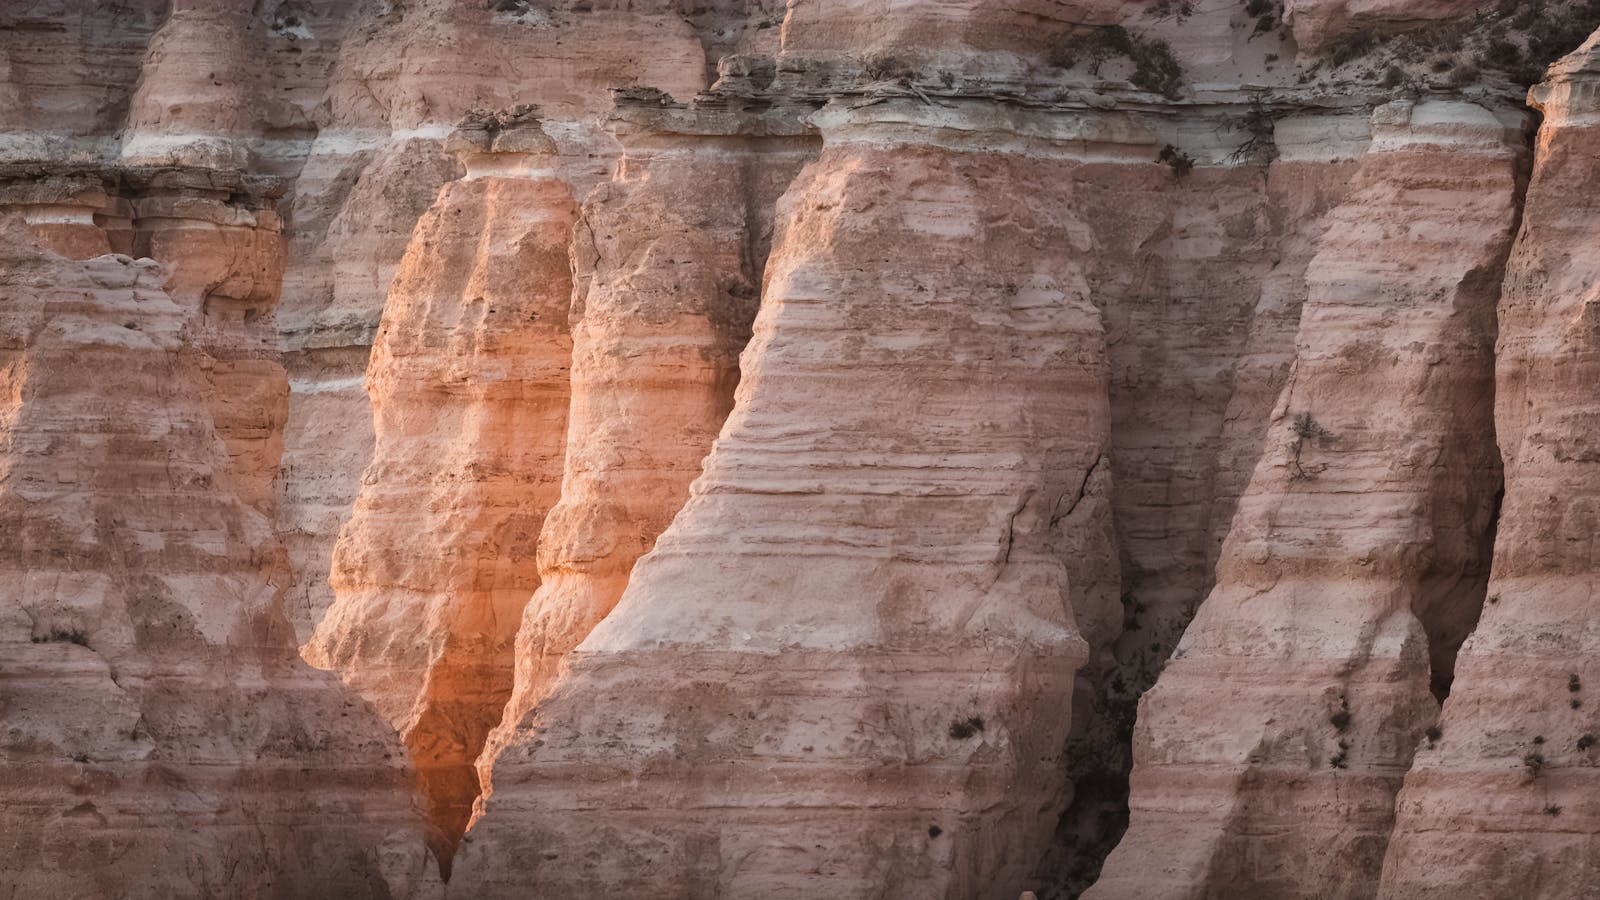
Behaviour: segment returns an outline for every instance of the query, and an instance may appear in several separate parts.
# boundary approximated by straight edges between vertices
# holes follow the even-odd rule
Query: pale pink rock
[[[1063,801],[1060,763],[1074,669],[1086,655],[1072,622],[1066,571],[1051,547],[1108,435],[1103,335],[1078,262],[1088,237],[1066,190],[1071,162],[1016,153],[977,153],[898,140],[893,126],[847,125],[787,192],[734,410],[683,510],[638,566],[618,607],[569,657],[565,673],[493,770],[494,793],[464,845],[450,891],[503,897],[530,877],[554,893],[597,890],[658,895],[1014,896]],[[1018,207],[1000,185],[1027,184],[1042,202]],[[916,268],[883,268],[882,258],[915,253]]]
[[[539,588],[527,608],[517,641],[515,691],[498,730],[477,764],[488,793],[494,761],[505,746],[520,744],[525,719],[549,692],[562,661],[617,604],[637,559],[648,551],[682,505],[730,408],[739,379],[739,354],[750,337],[772,224],[769,210],[815,147],[808,138],[753,138],[722,133],[716,113],[685,112],[679,128],[710,127],[713,134],[658,134],[641,128],[629,138],[612,180],[597,188],[583,207],[573,247],[575,278],[571,402],[561,499],[547,517],[539,543]]]
[[[1505,465],[1505,491],[1487,600],[1479,625],[1461,651],[1437,740],[1419,751],[1399,796],[1394,834],[1383,869],[1383,898],[1576,897],[1590,892],[1600,875],[1591,848],[1600,813],[1594,798],[1597,671],[1593,643],[1595,460],[1593,445],[1595,356],[1593,243],[1596,226],[1588,187],[1600,172],[1592,153],[1600,134],[1594,88],[1600,70],[1593,41],[1555,67],[1532,95],[1545,117],[1520,236],[1507,268],[1500,308],[1494,420]]]
[[[1310,263],[1294,368],[1278,401],[1264,454],[1232,520],[1213,589],[1154,689],[1142,699],[1136,732],[1131,826],[1087,897],[1368,896],[1375,892],[1399,782],[1436,707],[1429,676],[1446,679],[1455,649],[1473,625],[1482,588],[1498,470],[1488,419],[1495,291],[1511,236],[1518,164],[1517,123],[1465,103],[1399,104],[1379,108],[1371,148]]]
[[[77,262],[36,247],[12,214],[1,217],[0,294],[0,527],[7,537],[0,561],[0,711],[1,834],[6,837],[0,880],[14,896],[195,896],[213,892],[364,895],[409,894],[434,876],[419,846],[425,831],[400,744],[370,709],[300,661],[280,606],[288,572],[270,531],[270,512],[242,500],[240,469],[271,461],[229,456],[208,402],[214,359],[197,337],[227,347],[224,322],[204,323],[202,309],[166,289],[170,270],[154,260],[107,254]],[[139,184],[113,186],[136,206],[143,200]]]
[[[1343,38],[1361,35],[1380,35],[1408,30],[1449,19],[1470,17],[1478,12],[1504,6],[1499,0],[1284,0],[1284,17],[1302,48],[1314,51],[1325,49]]]

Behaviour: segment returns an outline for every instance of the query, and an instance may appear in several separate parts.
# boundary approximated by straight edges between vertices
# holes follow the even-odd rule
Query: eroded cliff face
[[[27,199],[98,200],[97,209],[120,228],[56,221],[33,227],[9,205],[4,215],[3,316],[0,515],[8,539],[1,567],[5,653],[0,673],[4,771],[7,896],[290,896],[324,892],[374,897],[413,893],[436,874],[414,848],[425,832],[401,747],[371,708],[301,661],[281,606],[289,568],[270,526],[273,455],[256,438],[280,430],[286,387],[270,330],[278,245],[270,184],[211,171],[130,169],[56,182],[7,180]],[[195,292],[183,273],[205,270],[188,254],[216,244],[233,245],[238,255],[209,257],[227,291]],[[267,336],[246,325],[240,307],[252,298]],[[151,254],[137,259],[111,249],[131,243]],[[171,191],[187,197],[180,211],[167,198]]]
[[[1523,103],[1523,88],[1600,24],[1593,2],[1439,3],[1426,0],[929,0],[491,0],[161,0],[116,4],[30,0],[0,8],[0,511],[9,548],[0,551],[0,751],[7,896],[575,896],[1122,897],[1579,896],[1591,879],[1585,619],[1585,201],[1594,49],[1579,50]]]

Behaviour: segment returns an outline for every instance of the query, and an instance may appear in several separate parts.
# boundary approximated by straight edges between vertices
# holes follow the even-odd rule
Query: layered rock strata
[[[356,28],[339,44],[321,107],[314,112],[318,129],[304,156],[290,214],[293,229],[284,292],[281,343],[293,388],[286,434],[284,493],[280,526],[296,570],[290,613],[302,638],[308,638],[334,597],[327,580],[334,544],[372,454],[369,404],[362,384],[383,306],[413,227],[444,184],[461,173],[442,143],[467,111],[536,104],[558,151],[553,166],[578,198],[607,176],[616,143],[598,121],[611,107],[611,88],[643,83],[685,98],[706,86],[705,54],[694,27],[667,2],[652,8],[565,10],[566,4],[466,4],[451,0],[361,7]],[[313,39],[337,29],[317,26],[306,9],[293,14]],[[744,29],[721,22],[715,30],[732,37]],[[752,22],[765,15],[752,7]]]
[[[805,136],[747,136],[738,131],[765,132],[772,124],[729,108],[668,108],[650,104],[622,109],[643,122],[616,121],[626,148],[613,176],[586,201],[574,232],[571,399],[561,499],[547,517],[539,542],[539,588],[529,605],[517,640],[515,696],[505,711],[504,725],[478,764],[486,787],[502,743],[517,740],[523,721],[548,693],[563,660],[618,603],[636,560],[648,551],[679,509],[732,405],[739,378],[739,355],[749,338],[772,227],[772,205],[814,148]]]
[[[1511,896],[1548,898],[1584,895],[1596,881],[1595,835],[1600,819],[1593,797],[1596,736],[1592,634],[1595,560],[1592,550],[1595,464],[1591,433],[1597,409],[1589,388],[1596,376],[1592,244],[1596,220],[1585,184],[1598,173],[1592,150],[1600,136],[1593,92],[1600,72],[1594,41],[1556,67],[1532,98],[1545,117],[1520,237],[1510,261],[1500,302],[1495,417],[1505,468],[1505,496],[1483,618],[1458,658],[1455,681],[1435,735],[1420,748],[1399,797],[1394,835],[1384,865],[1382,898]]]
[[[1481,602],[1499,472],[1490,419],[1494,305],[1517,203],[1520,132],[1518,121],[1463,103],[1392,104],[1377,110],[1372,146],[1310,263],[1293,370],[1275,408],[1266,451],[1240,501],[1217,568],[1217,582],[1154,690],[1143,697],[1136,734],[1131,827],[1088,897],[1369,896],[1375,892],[1399,783],[1438,706],[1430,688],[1447,684],[1455,650],[1473,626]]]
[[[534,548],[546,514],[557,501],[567,423],[572,345],[567,314],[572,285],[566,253],[577,211],[567,185],[554,175],[554,146],[529,111],[472,122],[458,140],[467,176],[446,186],[418,227],[390,294],[368,376],[377,441],[353,510],[337,545],[331,579],[337,599],[304,651],[314,665],[336,669],[355,691],[370,699],[402,735],[429,799],[431,817],[445,834],[444,859],[465,827],[479,784],[473,765],[510,692],[512,643],[525,605],[539,582]]]
[[[400,745],[371,709],[301,662],[281,607],[289,570],[271,531],[270,493],[259,490],[275,463],[269,447],[241,451],[246,435],[272,430],[285,393],[281,368],[249,424],[238,406],[227,421],[214,416],[216,394],[241,378],[255,393],[271,378],[272,363],[244,364],[234,351],[250,342],[230,302],[253,295],[269,330],[277,224],[260,184],[232,183],[235,221],[218,226],[219,201],[174,206],[164,192],[176,183],[218,181],[217,172],[130,171],[100,186],[111,228],[94,249],[83,225],[63,247],[60,228],[45,229],[44,240],[83,259],[78,262],[37,243],[14,211],[0,216],[5,250],[0,279],[0,528],[8,537],[0,559],[0,750],[6,854],[0,872],[6,896],[410,896],[433,874],[416,849],[425,832]],[[195,241],[236,241],[241,250],[221,279],[238,287],[212,306],[183,286],[189,241],[170,240],[179,222]],[[162,255],[138,260],[108,251],[125,239]]]
[[[1051,549],[1108,437],[1103,334],[1083,277],[1087,232],[1074,214],[1061,153],[987,152],[984,133],[938,132],[950,144],[913,138],[889,105],[868,122],[840,121],[822,153],[787,192],[735,407],[681,513],[637,568],[616,610],[569,657],[569,668],[493,765],[494,793],[464,847],[452,890],[506,896],[524,876],[504,861],[534,857],[532,875],[552,891],[615,890],[673,896],[822,893],[919,897],[1013,893],[1030,866],[1063,790],[1059,761],[1074,670],[1086,653],[1073,625],[1066,569]],[[925,264],[901,275],[876,263],[897,247]],[[999,185],[1027,184],[1042,201],[1019,208]]]

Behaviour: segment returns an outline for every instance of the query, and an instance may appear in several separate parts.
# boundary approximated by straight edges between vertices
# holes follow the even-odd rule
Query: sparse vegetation
[[[971,716],[964,719],[959,719],[951,722],[948,731],[950,737],[959,740],[969,738],[985,730],[985,720],[979,716]]]
[[[1321,468],[1309,470],[1303,465],[1302,456],[1303,450],[1307,442],[1329,436],[1329,432],[1315,420],[1310,412],[1302,412],[1295,417],[1291,426],[1295,440],[1292,448],[1293,456],[1292,460],[1293,472],[1291,476],[1292,480],[1308,479],[1320,472]]]
[[[1578,738],[1576,745],[1578,750],[1585,751],[1593,747],[1597,743],[1597,739],[1595,735],[1591,733],[1586,733]]]
[[[1237,123],[1248,137],[1230,156],[1230,160],[1246,162],[1259,165],[1266,165],[1277,159],[1278,151],[1275,140],[1276,119],[1260,94],[1253,96],[1245,114]]]
[[[1407,82],[1406,67],[1415,64],[1418,71],[1431,73],[1437,79],[1457,88],[1479,82],[1488,70],[1496,73],[1522,88],[1542,79],[1548,66],[1582,44],[1600,25],[1600,0],[1506,0],[1497,7],[1392,36],[1359,31],[1345,36],[1330,48],[1324,60],[1334,68],[1354,64],[1377,54],[1383,55],[1368,74],[1381,78],[1385,87],[1396,88]],[[1264,4],[1266,0],[1251,0],[1246,12]]]
[[[1247,0],[1245,7],[1245,14],[1256,21],[1251,35],[1251,39],[1257,35],[1270,32],[1281,27],[1284,9],[1282,0]]]
[[[937,838],[942,834],[942,830],[940,826],[933,824],[928,827],[927,831],[930,838]]]
[[[1180,21],[1184,20],[1193,15],[1194,7],[1192,0],[1156,0],[1151,9],[1155,16],[1159,19],[1175,18]]]
[[[1119,58],[1131,61],[1135,68],[1128,79],[1135,87],[1174,99],[1181,95],[1183,71],[1166,41],[1138,36],[1118,24],[1099,28],[1074,36],[1052,49],[1048,56],[1048,63],[1059,68],[1072,69],[1085,64],[1090,74],[1098,75],[1101,68],[1108,61]]]
[[[1177,178],[1182,178],[1191,173],[1195,165],[1195,161],[1187,154],[1173,145],[1169,144],[1164,146],[1158,155],[1158,161],[1167,165]]]
[[[880,52],[863,59],[862,72],[868,81],[889,81],[914,78],[915,72],[907,62],[891,53]]]
[[[1582,690],[1582,685],[1580,675],[1575,672],[1569,675],[1567,685],[1569,692],[1577,693]]]
[[[1442,730],[1437,724],[1429,727],[1425,730],[1424,735],[1428,742],[1430,748],[1434,746],[1442,737]]]
[[[1333,769],[1348,769],[1348,752],[1350,748],[1350,744],[1347,740],[1341,739],[1338,743],[1339,751],[1337,754],[1329,758],[1329,764]]]
[[[90,646],[87,632],[78,626],[70,627],[54,626],[45,635],[32,637],[32,643],[62,642],[75,644],[86,648]]]
[[[1329,716],[1329,721],[1341,734],[1346,732],[1351,724],[1352,718],[1347,697],[1341,694],[1340,699],[1340,708]]]
[[[1563,809],[1561,806],[1554,804],[1549,804],[1544,809],[1544,814],[1551,817],[1555,817],[1560,815]]]
[[[1541,752],[1536,751],[1528,753],[1524,756],[1522,761],[1525,770],[1530,777],[1535,778],[1539,777],[1545,766],[1545,759]]]

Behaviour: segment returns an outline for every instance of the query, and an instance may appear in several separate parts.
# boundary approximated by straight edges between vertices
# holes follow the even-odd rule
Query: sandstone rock
[[[369,708],[299,661],[280,606],[287,570],[271,535],[269,514],[240,499],[233,472],[246,461],[229,457],[208,403],[214,361],[197,335],[224,346],[221,323],[206,327],[199,308],[164,288],[171,276],[154,260],[107,254],[77,263],[34,246],[12,215],[4,218],[0,335],[0,526],[9,538],[0,554],[0,669],[2,833],[7,847],[0,878],[14,896],[195,896],[210,893],[374,896],[412,893],[433,876],[416,847],[424,831],[401,748]]]
[[[539,589],[528,606],[517,641],[516,688],[500,729],[478,764],[486,788],[501,748],[520,745],[525,719],[550,690],[562,661],[617,604],[636,560],[649,550],[687,498],[688,489],[731,407],[739,378],[738,357],[750,335],[772,224],[768,212],[812,149],[810,140],[646,132],[630,142],[613,179],[590,196],[575,230],[572,393],[561,500],[547,517],[539,543]],[[712,114],[706,125],[723,124]]]
[[[636,569],[617,608],[580,646],[514,749],[503,750],[493,769],[494,793],[466,843],[451,891],[504,896],[528,876],[555,893],[595,889],[655,895],[1014,895],[1061,800],[1060,765],[1073,670],[1085,655],[1068,606],[1067,573],[1050,546],[1108,436],[1103,335],[1077,261],[1088,237],[1064,189],[1070,162],[1020,153],[982,152],[898,140],[894,113],[876,105],[878,123],[839,124],[823,154],[788,191],[734,410],[683,510]],[[1018,208],[999,186],[1021,182],[1042,202]]]
[[[1266,452],[1241,500],[1217,568],[1217,583],[1154,690],[1143,698],[1135,737],[1132,824],[1088,897],[1362,896],[1374,893],[1399,782],[1435,708],[1429,676],[1446,684],[1455,649],[1470,629],[1481,597],[1498,471],[1488,419],[1494,299],[1510,236],[1518,161],[1516,124],[1468,104],[1391,104],[1376,113],[1373,143],[1342,206],[1332,214],[1310,268],[1293,372],[1278,402]]]
[[[1436,738],[1419,749],[1397,804],[1397,820],[1383,871],[1383,897],[1577,897],[1592,889],[1597,863],[1589,849],[1598,816],[1593,801],[1594,714],[1589,592],[1595,566],[1590,546],[1594,458],[1587,446],[1596,406],[1584,386],[1595,371],[1591,305],[1594,270],[1587,251],[1595,225],[1583,185],[1597,173],[1591,150],[1597,138],[1593,84],[1600,75],[1594,42],[1553,69],[1549,80],[1534,91],[1534,101],[1545,114],[1520,237],[1509,263],[1499,307],[1499,350],[1496,365],[1495,423],[1505,464],[1505,491],[1486,606],[1477,628],[1462,649]]]
[[[1469,16],[1481,10],[1489,10],[1501,5],[1493,0],[1284,0],[1284,17],[1302,48],[1314,51],[1323,50],[1343,39],[1392,33],[1452,18]]]
[[[444,183],[460,173],[442,143],[469,108],[499,109],[526,102],[537,104],[560,153],[558,171],[580,197],[607,174],[615,143],[597,121],[611,105],[610,87],[643,82],[687,98],[707,83],[702,48],[690,26],[666,4],[633,12],[608,7],[586,13],[521,4],[467,4],[435,0],[386,12],[370,5],[341,45],[327,84],[319,131],[302,168],[291,212],[295,222],[283,295],[282,340],[293,389],[286,433],[284,496],[279,525],[296,571],[290,613],[303,640],[308,638],[334,597],[327,581],[334,543],[372,450],[367,400],[361,385],[385,297],[413,227]]]
[[[544,517],[557,498],[566,425],[572,344],[566,315],[571,289],[566,253],[576,212],[568,187],[553,175],[553,143],[534,120],[512,129],[524,137],[460,139],[467,177],[447,185],[418,227],[390,294],[368,377],[377,441],[356,505],[335,552],[332,582],[337,599],[304,652],[313,665],[334,668],[400,731],[428,796],[431,816],[446,837],[436,852],[447,862],[479,790],[473,764],[512,690],[511,646],[524,605],[539,582],[533,549]]]

